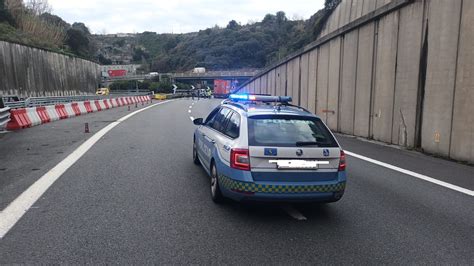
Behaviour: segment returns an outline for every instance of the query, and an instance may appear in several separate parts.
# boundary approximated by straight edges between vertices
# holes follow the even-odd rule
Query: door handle
[[[216,142],[215,140],[211,139],[210,138],[210,142],[213,144],[217,143]]]

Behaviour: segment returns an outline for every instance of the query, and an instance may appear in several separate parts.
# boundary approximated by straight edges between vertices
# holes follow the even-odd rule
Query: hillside
[[[215,27],[188,34],[159,34],[152,32],[146,32],[138,34],[112,35],[94,35],[93,37],[98,46],[98,51],[96,56],[101,62],[111,64],[127,64],[132,63],[144,65],[143,71],[170,72],[177,71],[186,71],[198,66],[214,70],[245,69],[261,68],[303,47],[316,39],[329,15],[341,0],[326,0],[326,7],[319,11],[308,20],[290,20],[286,17],[285,13],[281,11],[274,15],[270,14],[266,15],[261,22],[241,25],[232,19],[225,28]]]
[[[289,20],[283,11],[272,14],[268,14],[259,22],[242,25],[232,19],[224,29],[217,26],[196,32],[184,34],[159,34],[152,32],[145,32],[137,34],[92,35],[84,23],[77,23],[70,24],[53,14],[47,0],[0,0],[0,40],[4,40],[51,50],[63,53],[72,54],[96,61],[104,65],[117,64],[141,64],[143,72],[155,71],[160,72],[186,71],[198,66],[213,70],[248,69],[261,68],[274,62],[303,47],[316,39],[329,16],[341,0],[326,0],[324,9],[320,10],[308,20]]]

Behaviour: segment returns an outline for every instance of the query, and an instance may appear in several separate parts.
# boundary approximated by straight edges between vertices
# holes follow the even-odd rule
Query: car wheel
[[[211,196],[212,200],[216,203],[222,203],[224,199],[221,192],[219,185],[218,176],[217,170],[214,163],[212,163],[211,168]]]
[[[200,159],[199,161],[197,150],[196,143],[194,140],[193,145],[193,160],[194,164],[199,165],[200,165]]]

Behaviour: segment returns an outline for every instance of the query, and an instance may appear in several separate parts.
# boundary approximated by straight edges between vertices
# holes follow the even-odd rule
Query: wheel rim
[[[217,173],[215,168],[213,165],[212,169],[211,180],[211,191],[213,198],[216,194],[217,186]]]

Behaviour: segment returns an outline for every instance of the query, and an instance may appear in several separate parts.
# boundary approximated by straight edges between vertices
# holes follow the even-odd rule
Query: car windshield
[[[249,117],[249,145],[254,146],[281,146],[285,147],[306,146],[329,147],[338,147],[337,143],[329,131],[319,118],[291,116],[270,115],[268,116],[257,116]]]

